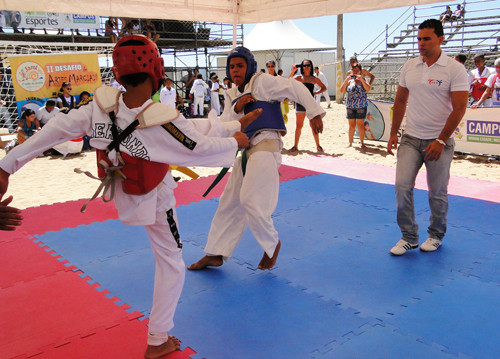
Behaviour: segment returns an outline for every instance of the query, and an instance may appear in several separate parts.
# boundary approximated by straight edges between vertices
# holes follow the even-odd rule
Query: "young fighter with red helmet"
[[[39,132],[23,144],[12,150],[0,163],[0,199],[7,190],[9,176],[39,154],[59,143],[88,134],[91,138],[90,143],[97,151],[98,168],[105,194],[113,197],[121,222],[130,225],[144,225],[149,236],[156,261],[156,268],[152,309],[149,322],[148,343],[144,358],[159,358],[180,348],[179,340],[167,334],[173,327],[173,316],[184,283],[185,267],[182,257],[182,245],[177,227],[177,220],[173,190],[177,186],[168,169],[170,164],[180,166],[232,166],[237,148],[249,147],[248,137],[240,131],[259,115],[260,111],[256,111],[242,119],[228,124],[216,123],[212,120],[192,121],[186,119],[171,107],[150,101],[151,95],[157,91],[164,76],[163,60],[160,56],[156,45],[143,35],[129,35],[118,41],[113,51],[113,72],[117,81],[127,89],[125,93],[115,88],[103,86],[95,90],[93,103],[65,114],[58,114]],[[207,137],[215,135],[223,137]]]
[[[220,120],[227,121],[237,119],[257,108],[263,109],[262,115],[244,130],[250,139],[250,146],[241,157],[237,158],[225,189],[220,199],[218,209],[212,222],[205,251],[206,255],[187,269],[194,270],[202,269],[208,266],[219,266],[231,256],[248,226],[265,253],[257,268],[262,270],[271,269],[275,264],[281,245],[271,217],[277,205],[279,189],[279,178],[278,169],[281,164],[281,152],[283,145],[281,137],[287,132],[280,108],[280,102],[287,98],[302,104],[305,108],[313,130],[321,134],[323,126],[322,118],[326,113],[317,103],[303,84],[295,80],[257,72],[257,64],[252,53],[246,47],[237,47],[228,54],[226,71],[228,78],[237,85],[225,92],[232,106],[226,106]]]

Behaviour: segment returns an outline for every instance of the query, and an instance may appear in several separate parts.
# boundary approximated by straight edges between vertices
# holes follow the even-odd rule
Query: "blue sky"
[[[386,24],[390,25],[395,20],[409,7],[397,8],[384,10],[365,12],[344,14],[343,18],[344,28],[344,35],[343,39],[346,58],[348,58],[355,53],[359,53],[380,34],[385,32]],[[302,31],[311,37],[327,45],[336,46],[337,38],[337,15],[303,19],[292,20]],[[440,13],[444,11],[447,2],[429,5],[437,8],[422,11],[428,11],[425,13]],[[247,34],[254,28],[255,24],[244,25],[244,34]],[[393,39],[393,37],[399,35],[398,31],[388,38],[390,43]],[[375,43],[376,44],[385,39],[385,36]],[[368,50],[373,50],[373,44]],[[452,5],[453,10],[456,8]],[[456,1],[451,4],[456,4]]]

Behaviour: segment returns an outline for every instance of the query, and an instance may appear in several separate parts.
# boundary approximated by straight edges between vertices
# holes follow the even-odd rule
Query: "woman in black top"
[[[326,87],[319,78],[314,76],[312,60],[305,59],[299,66],[293,65],[290,77],[292,77],[299,67],[301,71],[301,75],[294,76],[296,80],[302,82],[308,89],[312,96],[326,91]],[[297,103],[296,106],[296,125],[294,146],[288,152],[294,152],[298,151],[298,145],[306,113],[305,112],[305,108],[301,105]],[[323,148],[319,145],[319,135],[313,131],[313,135],[318,152],[323,152]],[[320,89],[316,92],[314,92],[314,87],[316,83]]]
[[[60,93],[58,96],[57,101],[57,105],[60,110],[65,113],[69,112],[71,109],[75,108],[75,100],[74,96],[71,95],[72,88],[70,83],[68,82],[63,82],[63,83],[60,89]]]

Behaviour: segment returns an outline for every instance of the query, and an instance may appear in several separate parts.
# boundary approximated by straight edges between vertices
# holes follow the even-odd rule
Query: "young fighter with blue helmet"
[[[235,162],[227,184],[219,202],[219,206],[212,222],[205,251],[206,255],[187,269],[197,270],[212,266],[221,266],[225,260],[230,258],[248,226],[265,253],[257,267],[262,270],[271,269],[276,262],[281,245],[279,238],[271,217],[277,205],[279,190],[279,176],[278,169],[281,164],[282,136],[286,134],[286,129],[279,103],[286,98],[303,104],[314,131],[321,134],[323,127],[322,118],[326,113],[317,103],[303,84],[295,80],[257,72],[257,64],[252,53],[246,47],[237,47],[228,54],[226,71],[227,75],[236,86],[226,92],[231,105],[225,108],[220,120],[225,121],[238,119],[253,109],[260,108],[264,111],[261,116],[244,130],[250,139],[250,147]]]

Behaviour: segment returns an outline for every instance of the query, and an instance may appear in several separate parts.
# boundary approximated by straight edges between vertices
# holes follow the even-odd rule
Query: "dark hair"
[[[35,111],[31,109],[28,109],[24,110],[21,117],[22,119],[26,119],[28,117],[36,113],[35,112]]]
[[[80,98],[85,95],[89,96],[90,98],[90,93],[86,91],[82,91],[79,96],[79,98]]]
[[[358,68],[359,68],[360,71],[362,71],[362,65],[359,63],[357,63],[357,64],[351,67],[351,69]]]
[[[480,53],[479,53],[474,56],[474,60],[476,58],[480,58],[484,60],[485,60],[485,58],[484,54]]]
[[[69,86],[70,86],[72,85],[68,82],[63,82],[60,89],[60,92],[63,92],[63,88]]]
[[[460,63],[465,64],[465,63],[467,60],[467,56],[464,54],[460,54],[456,55],[456,57],[459,61]]]
[[[278,73],[277,71],[278,75],[283,73],[283,70],[282,69],[278,69]]]
[[[314,69],[318,69],[319,71],[319,67],[317,66],[315,66]]]
[[[197,79],[202,79],[203,77],[201,73],[198,73],[197,75]]]
[[[351,63],[351,61],[355,61],[358,62],[357,57],[355,56],[351,56],[349,60]]]
[[[125,85],[130,85],[128,86],[136,87],[141,84],[145,82],[148,78],[150,74],[144,73],[137,73],[133,74],[130,74],[121,76],[120,78],[121,82]]]
[[[276,64],[274,60],[269,60],[266,62],[266,66],[270,63],[271,63],[276,66]]]
[[[313,75],[314,71],[313,72],[314,66],[311,60],[307,59],[304,59],[301,63],[301,73],[304,74],[304,64],[306,61],[310,63],[310,75]]]
[[[433,29],[435,34],[439,37],[444,36],[444,32],[443,25],[440,20],[434,19],[427,19],[419,25],[418,29],[420,30],[425,29]]]
[[[56,101],[51,99],[48,99],[45,104],[45,106],[54,106],[56,105]]]

